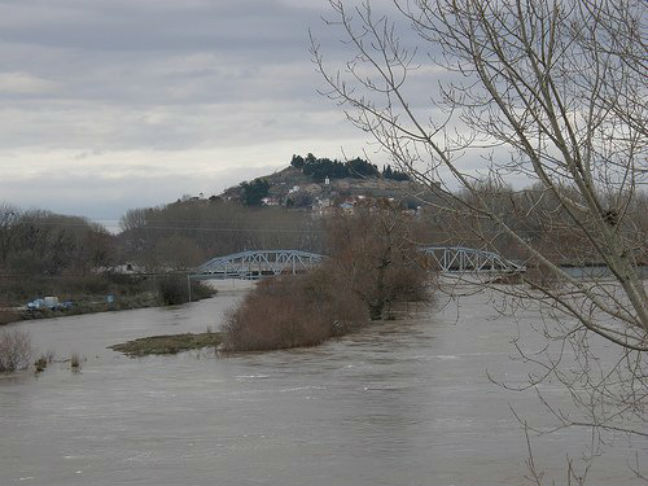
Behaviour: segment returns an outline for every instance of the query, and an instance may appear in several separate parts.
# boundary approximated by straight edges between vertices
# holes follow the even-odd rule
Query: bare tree
[[[392,302],[411,300],[425,300],[426,284],[430,276],[411,236],[415,229],[414,219],[403,213],[399,205],[385,200],[380,200],[373,204],[364,204],[354,208],[354,214],[337,213],[327,221],[328,254],[332,257],[328,263],[331,272],[346,276],[350,280],[352,289],[368,307],[371,319],[381,319],[389,316]]]
[[[8,253],[9,254],[12,237],[12,230],[20,216],[19,210],[15,207],[7,203],[0,203],[0,269],[3,269],[6,265]]]
[[[32,352],[31,339],[28,332],[15,329],[13,330],[5,330],[0,333],[0,372],[10,372],[26,368],[28,367]]]
[[[191,269],[203,262],[205,258],[202,251],[194,241],[184,236],[175,234],[158,240],[154,248],[153,257],[158,270],[166,270],[181,271]]]
[[[312,41],[313,58],[327,85],[324,93],[342,106],[351,122],[371,135],[397,166],[445,200],[444,210],[470,221],[471,232],[486,246],[499,252],[514,246],[520,257],[553,277],[549,280],[525,278],[527,285],[507,287],[506,293],[536,302],[554,320],[544,329],[549,343],[558,343],[558,352],[533,361],[544,371],[531,379],[531,386],[546,378],[565,383],[581,416],[567,416],[548,405],[561,426],[588,425],[598,435],[606,430],[623,431],[638,437],[648,437],[646,406],[648,401],[648,297],[640,274],[646,253],[645,228],[638,227],[647,178],[648,58],[648,2],[636,0],[393,0],[394,15],[377,14],[369,2],[353,6],[343,0],[329,0],[334,18],[326,23],[340,30],[353,54],[343,69],[329,69],[317,40]],[[579,279],[561,266],[545,242],[533,237],[523,225],[512,223],[509,211],[519,211],[518,221],[530,221],[561,234],[574,233],[570,256],[572,263],[601,262],[611,278]],[[503,187],[508,180],[523,180],[535,185],[533,194],[523,201],[513,196],[510,205],[495,204],[483,184],[484,178]],[[601,343],[613,343],[617,354],[612,363],[597,359]],[[566,353],[570,356],[568,367],[560,367]],[[429,99],[420,97],[423,82]]]

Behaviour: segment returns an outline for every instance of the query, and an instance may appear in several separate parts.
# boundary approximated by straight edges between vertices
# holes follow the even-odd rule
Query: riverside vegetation
[[[412,232],[416,225],[412,218],[405,216],[392,204],[384,200],[380,205],[360,208],[354,215],[339,214],[327,223],[327,237],[330,257],[318,268],[304,275],[293,276],[289,275],[261,282],[229,316],[225,325],[223,348],[229,351],[268,350],[317,345],[332,337],[343,335],[373,320],[389,317],[392,303],[401,300],[424,300],[428,297],[427,286],[430,277],[425,262],[421,258],[413,241]]]
[[[183,351],[213,346],[228,352],[273,350],[317,345],[333,337],[344,335],[374,320],[392,318],[391,305],[399,301],[423,301],[429,298],[428,287],[432,278],[426,261],[420,255],[413,240],[417,224],[413,217],[403,214],[396,205],[384,200],[377,205],[365,205],[352,215],[340,213],[326,222],[326,234],[329,257],[317,268],[301,275],[284,275],[261,281],[227,317],[222,333],[184,334],[147,337],[110,347],[133,357],[154,354],[173,354]]]
[[[185,198],[161,207],[129,210],[121,220],[122,233],[114,235],[85,219],[36,210],[22,211],[7,204],[0,204],[0,325],[22,319],[62,315],[61,311],[18,312],[14,309],[37,297],[51,294],[75,303],[65,314],[179,304],[187,300],[186,272],[211,256],[235,252],[243,248],[296,248],[332,255],[321,271],[292,279],[285,277],[259,285],[228,318],[225,349],[264,349],[314,344],[352,329],[371,319],[389,317],[391,302],[424,298],[426,284],[420,271],[426,264],[413,249],[415,244],[483,246],[479,237],[488,221],[476,220],[460,210],[461,203],[473,204],[476,192],[496,213],[505,215],[506,223],[541,251],[555,264],[598,264],[598,260],[587,239],[577,235],[567,215],[551,197],[535,186],[519,191],[487,179],[472,192],[456,192],[454,202],[428,194],[422,208],[413,212],[413,200],[401,200],[387,205],[377,196],[355,201],[354,215],[317,217],[302,208],[245,206],[239,190],[207,198]],[[294,156],[290,168],[268,177],[270,196],[297,183],[316,185],[322,174],[309,172],[311,168],[337,170],[344,166],[355,173],[378,169],[365,163],[343,164],[312,157],[308,160]],[[542,286],[550,275],[521,248],[518,240],[499,233],[489,241],[499,247],[503,256],[527,262],[527,281],[537,274]],[[639,242],[648,234],[647,211],[648,197],[640,193],[633,199],[633,234]],[[365,190],[366,179],[348,177],[349,188],[329,186],[339,200]],[[191,294],[194,299],[212,295],[208,288],[194,281]],[[543,206],[552,214],[550,225],[535,216],[531,209]],[[139,272],[129,275],[112,270],[128,262]],[[636,261],[646,263],[646,255],[639,253]],[[111,304],[106,301],[107,294],[116,297]],[[370,180],[388,178],[374,174]],[[294,334],[286,334],[286,328],[293,328]],[[325,174],[337,182],[336,174]],[[253,332],[263,321],[266,326]]]
[[[123,273],[117,263],[130,260],[129,246],[120,236],[110,234],[101,226],[79,217],[65,216],[38,210],[21,211],[13,206],[0,203],[0,325],[19,320],[111,310],[127,309],[160,305],[174,305],[188,301],[186,269],[195,262],[187,262],[185,267],[164,257],[162,251],[155,254],[162,255],[146,266],[137,264],[138,272]],[[21,310],[27,302],[46,295],[56,296],[62,301],[71,301],[72,305],[56,310],[42,309],[32,312]],[[194,301],[214,294],[212,289],[193,281],[191,295]]]
[[[28,279],[12,288],[13,295],[59,295],[61,300],[72,301],[72,306],[64,309],[50,309],[26,310],[8,309],[0,310],[0,325],[21,320],[58,317],[64,315],[75,315],[95,312],[123,310],[164,305],[179,305],[189,301],[186,274],[144,275],[127,275],[107,272],[101,274],[58,278],[36,277]],[[191,300],[194,301],[213,296],[217,291],[199,282],[191,281]],[[29,299],[16,297],[16,302],[24,302]],[[105,298],[109,295],[113,296],[110,301]]]
[[[52,295],[75,302],[74,313],[181,303],[186,287],[185,282],[167,284],[161,276],[170,273],[181,275],[213,256],[234,253],[243,249],[297,249],[329,254],[327,217],[315,217],[318,213],[309,210],[316,193],[331,204],[324,213],[332,214],[337,206],[349,198],[354,200],[354,211],[362,212],[361,199],[379,201],[381,197],[394,197],[405,214],[416,213],[412,238],[420,245],[460,245],[478,248],[484,247],[483,235],[490,235],[487,244],[509,259],[524,261],[529,269],[542,266],[521,244],[522,240],[557,265],[596,265],[602,262],[590,241],[570,221],[569,214],[561,208],[558,199],[574,192],[568,185],[552,196],[537,185],[519,191],[493,180],[477,181],[472,191],[455,192],[452,198],[443,198],[411,181],[400,180],[403,175],[387,166],[380,175],[377,167],[358,159],[344,163],[310,155],[293,157],[288,168],[263,178],[269,182],[268,195],[277,200],[283,200],[284,207],[246,207],[246,187],[259,186],[251,182],[226,190],[223,195],[206,198],[184,197],[175,202],[158,207],[129,210],[120,221],[121,232],[115,235],[84,218],[60,215],[40,210],[23,211],[6,203],[0,203],[0,325],[28,317],[57,315],[46,312],[31,315],[18,313],[14,309],[38,297]],[[615,221],[616,227],[631,238],[637,263],[646,264],[648,258],[641,244],[648,236],[648,196],[638,192],[626,209],[634,218]],[[475,206],[478,202],[503,218],[508,227],[523,237],[521,241],[498,231],[493,222],[462,210],[465,205]],[[197,284],[192,296],[207,296],[208,292]],[[104,300],[109,293],[116,297],[110,307]],[[130,275],[121,272],[128,265],[136,271]],[[329,186],[320,182],[324,175],[332,180]],[[297,185],[300,191],[287,193]],[[540,277],[549,274],[539,270]]]

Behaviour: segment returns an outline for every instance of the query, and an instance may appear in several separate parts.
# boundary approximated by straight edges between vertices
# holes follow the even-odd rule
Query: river
[[[39,376],[26,372],[0,377],[0,485],[86,486],[117,485],[404,485],[525,484],[526,440],[510,406],[534,420],[544,420],[536,394],[507,391],[489,382],[486,371],[511,383],[520,383],[528,370],[510,358],[515,354],[510,340],[519,334],[518,323],[497,313],[483,293],[463,297],[456,303],[429,308],[409,307],[407,318],[374,324],[359,332],[316,348],[221,357],[208,350],[164,357],[128,358],[105,347],[137,337],[219,328],[225,312],[245,293],[241,288],[227,288],[214,298],[177,308],[125,311],[19,323],[15,326],[29,331],[36,348],[67,358],[74,351],[82,357],[81,372],[72,372],[68,363],[55,363]],[[590,438],[586,431],[566,430],[533,440],[537,466],[559,480],[564,479],[566,454],[577,458]],[[594,462],[588,484],[636,484],[626,462],[630,452],[623,441]],[[547,385],[544,392],[559,399],[563,390]]]

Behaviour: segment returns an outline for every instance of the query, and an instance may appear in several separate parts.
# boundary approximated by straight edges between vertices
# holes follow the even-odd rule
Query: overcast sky
[[[333,157],[360,155],[366,137],[344,121],[343,112],[315,92],[323,84],[309,59],[308,27],[324,32],[320,17],[327,12],[326,0],[0,0],[0,200],[25,208],[41,208],[63,213],[84,215],[96,221],[116,220],[129,208],[165,204],[185,195],[214,194],[231,185],[287,166],[293,153]],[[328,53],[334,58],[338,43],[332,41]]]

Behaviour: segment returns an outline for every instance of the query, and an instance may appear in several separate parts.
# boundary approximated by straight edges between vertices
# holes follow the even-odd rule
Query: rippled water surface
[[[78,352],[84,359],[80,373],[71,372],[68,363],[55,363],[37,377],[30,372],[0,377],[0,485],[260,485],[376,485],[525,484],[526,441],[510,407],[523,411],[526,417],[544,421],[541,409],[533,393],[509,392],[489,382],[486,371],[511,383],[521,383],[527,370],[509,358],[515,353],[509,341],[519,334],[517,323],[496,313],[482,293],[463,298],[458,303],[431,309],[409,307],[409,318],[375,324],[356,334],[315,348],[218,358],[212,351],[190,352],[176,356],[130,359],[105,347],[140,336],[201,331],[222,324],[223,313],[239,299],[243,291],[234,289],[202,302],[174,309],[147,309],[22,323],[40,351],[53,350],[59,358]],[[569,430],[534,440],[536,462],[562,480],[566,454],[579,455],[589,440],[587,433]],[[635,484],[626,466],[627,451],[622,444],[596,462],[590,474],[591,484]],[[560,398],[561,390],[546,384],[545,394]],[[524,315],[520,325],[535,318]]]

